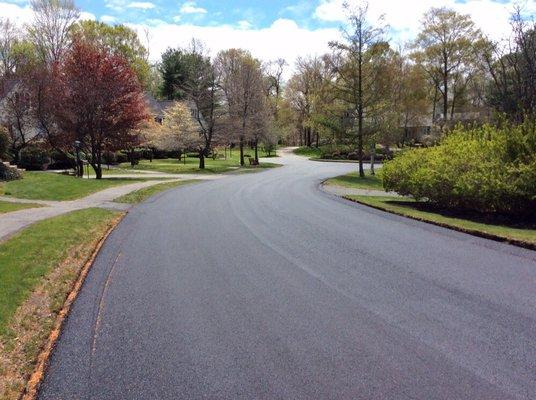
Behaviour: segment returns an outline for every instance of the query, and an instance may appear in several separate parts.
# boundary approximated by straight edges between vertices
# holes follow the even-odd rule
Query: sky
[[[263,1],[245,0],[154,0],[142,1],[120,0],[75,0],[82,13],[82,18],[94,19],[113,24],[121,23],[129,25],[140,32],[149,31],[151,59],[157,61],[162,52],[167,48],[187,45],[194,37],[201,40],[212,53],[231,47],[240,47],[250,50],[254,56],[266,61],[284,58],[292,66],[298,56],[319,55],[328,51],[328,41],[340,39],[340,28],[345,19],[342,0],[267,0]],[[382,15],[390,28],[388,37],[397,47],[414,38],[418,32],[423,13],[432,7],[446,6],[471,16],[479,28],[487,35],[496,40],[509,35],[509,17],[515,3],[520,3],[528,15],[536,16],[536,0],[464,0],[371,0],[369,7],[370,20],[375,21]],[[10,18],[21,24],[31,21],[32,16],[27,0],[0,0],[0,18]]]

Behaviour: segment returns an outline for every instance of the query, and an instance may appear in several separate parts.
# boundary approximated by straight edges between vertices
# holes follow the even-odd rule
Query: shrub
[[[51,164],[47,167],[50,169],[59,169],[63,170],[74,169],[76,166],[76,159],[69,155],[59,151],[54,151],[50,152]]]
[[[8,181],[20,179],[22,178],[22,172],[18,169],[14,167],[9,167],[5,165],[2,163],[0,163],[0,181]]]
[[[520,126],[504,126],[500,128],[489,126],[467,129],[458,126],[435,147],[406,151],[385,164],[383,171],[384,186],[386,190],[393,190],[403,195],[409,195],[418,200],[425,200],[444,207],[472,210],[483,212],[495,212],[511,214],[527,214],[536,209],[536,124],[528,122]]]
[[[8,147],[9,149],[10,140],[9,136],[5,128],[0,128],[0,160],[5,158],[7,155]]]
[[[51,160],[49,152],[42,148],[38,146],[29,146],[22,150],[20,159],[18,165],[21,169],[22,168],[29,170],[46,170],[50,164]]]

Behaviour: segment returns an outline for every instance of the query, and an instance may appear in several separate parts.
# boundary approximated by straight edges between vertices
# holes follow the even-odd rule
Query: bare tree
[[[376,26],[370,24],[367,19],[368,3],[362,1],[354,8],[347,3],[343,4],[349,16],[349,28],[343,30],[343,42],[330,42],[330,46],[335,52],[335,68],[338,74],[337,87],[341,97],[350,105],[353,116],[357,121],[357,147],[359,162],[359,174],[361,178],[365,176],[363,165],[364,125],[365,113],[378,102],[376,91],[373,89],[376,77],[372,64],[376,49],[382,50],[377,45],[382,42],[385,29],[381,22]]]
[[[10,19],[0,19],[0,75],[3,77],[9,77],[15,73],[16,62],[15,45],[19,42],[21,33],[16,26],[12,23]]]
[[[32,41],[38,49],[43,60],[48,63],[53,63],[59,61],[69,42],[69,31],[71,26],[80,17],[80,12],[73,0],[31,0],[30,5],[34,13],[34,19],[33,23],[29,28],[29,34]]]
[[[265,104],[265,94],[263,88],[263,77],[260,62],[252,57],[249,52],[239,49],[230,49],[219,53],[217,59],[217,66],[221,79],[221,86],[225,95],[227,105],[229,121],[229,127],[238,133],[238,137],[240,150],[240,164],[244,167],[244,145],[247,139],[254,139],[253,131],[255,130],[254,125],[258,123],[255,119],[259,117],[258,112],[262,108],[261,104]]]
[[[491,88],[488,101],[494,107],[516,121],[521,121],[526,117],[536,117],[536,22],[531,22],[523,18],[521,9],[517,7],[512,16],[511,22],[513,35],[511,40],[504,47],[497,43],[491,43],[484,53],[483,57],[487,71],[491,78]]]

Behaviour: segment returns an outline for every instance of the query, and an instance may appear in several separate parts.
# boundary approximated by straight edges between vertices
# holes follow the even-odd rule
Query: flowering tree
[[[135,131],[147,117],[146,108],[140,85],[135,74],[123,57],[112,54],[106,49],[76,38],[59,67],[56,76],[56,114],[58,123],[64,132],[66,143],[78,141],[82,150],[88,155],[88,160],[95,171],[97,179],[102,178],[102,156],[105,150],[116,150],[130,148],[139,141]]]
[[[182,152],[187,149],[198,150],[203,146],[204,142],[196,125],[193,119],[189,108],[185,102],[176,102],[164,112],[164,117],[161,130],[153,130],[153,136],[150,141],[155,147],[164,150]]]

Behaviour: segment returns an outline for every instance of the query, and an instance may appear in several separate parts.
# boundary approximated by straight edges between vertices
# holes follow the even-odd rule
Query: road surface
[[[536,253],[388,214],[338,199],[318,190],[320,180],[352,170],[356,165],[311,162],[291,155],[280,159],[287,166],[258,174],[245,175],[173,189],[133,209],[106,242],[67,321],[40,392],[40,399],[399,399],[483,399],[487,400],[536,399]]]

